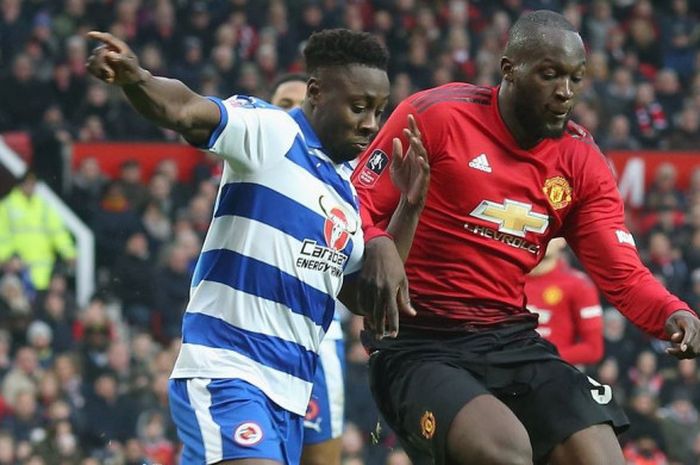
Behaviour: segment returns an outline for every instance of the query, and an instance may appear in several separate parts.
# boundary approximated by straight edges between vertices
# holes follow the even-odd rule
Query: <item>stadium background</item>
[[[9,259],[0,270],[0,464],[174,464],[177,442],[167,409],[167,378],[177,350],[181,313],[186,303],[190,274],[209,221],[220,167],[216,160],[182,145],[175,133],[156,128],[133,112],[118,91],[87,76],[84,65],[92,45],[83,38],[88,29],[107,30],[131,43],[144,66],[156,74],[175,77],[201,93],[224,97],[238,92],[268,98],[271,84],[281,73],[301,70],[300,51],[311,32],[330,26],[375,32],[390,48],[391,107],[414,91],[458,79],[485,85],[498,83],[500,54],[510,25],[523,10],[546,8],[562,12],[581,32],[589,52],[588,77],[573,119],[587,127],[615,164],[628,208],[629,224],[645,262],[668,288],[688,301],[696,311],[700,308],[700,37],[698,0],[645,1],[451,0],[424,2],[416,0],[211,0],[0,0],[0,133],[3,139],[94,232],[96,247],[96,289],[87,303],[76,298],[74,260],[59,260],[48,288],[35,289],[23,264]],[[605,309],[605,359],[600,365],[585,368],[601,382],[611,385],[634,425],[622,439],[630,464],[700,465],[700,380],[695,360],[679,362],[663,354],[665,343],[642,336],[611,308]],[[352,465],[406,464],[405,456],[391,452],[396,440],[385,427],[377,430],[377,414],[367,388],[366,355],[358,341],[359,320],[347,317],[347,425],[344,437],[344,464]],[[16,183],[5,164],[0,169],[0,195],[5,195]]]

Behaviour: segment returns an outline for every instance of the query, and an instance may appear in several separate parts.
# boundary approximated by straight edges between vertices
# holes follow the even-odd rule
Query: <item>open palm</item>
[[[404,156],[402,144],[399,138],[394,138],[393,143],[391,171],[391,180],[411,205],[422,206],[425,201],[429,184],[430,172],[426,151],[423,145],[420,131],[413,115],[408,115],[408,127],[403,130],[404,135],[408,141],[409,147]]]

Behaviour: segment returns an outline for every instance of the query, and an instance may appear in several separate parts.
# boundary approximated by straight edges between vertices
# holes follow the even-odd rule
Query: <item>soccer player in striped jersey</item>
[[[319,359],[314,376],[312,392],[304,420],[304,445],[301,461],[301,465],[341,465],[343,421],[345,401],[344,382],[345,360],[345,347],[339,314],[336,310],[333,321],[320,346]],[[296,73],[282,75],[273,85],[270,103],[287,110],[301,107],[306,93],[307,75]]]
[[[104,32],[90,32],[88,36],[103,43],[91,55],[87,67],[94,76],[120,87],[137,111],[157,124],[178,131],[187,141],[219,155],[225,163],[213,218],[194,273],[189,304],[183,320],[183,344],[172,374],[169,393],[172,414],[183,444],[182,464],[271,465],[300,463],[302,432],[321,340],[329,329],[344,276],[360,270],[364,244],[355,192],[350,182],[350,161],[369,145],[389,96],[386,49],[370,34],[337,29],[313,34],[304,51],[309,77],[304,106],[289,113],[254,97],[234,96],[224,101],[200,96],[176,80],[153,76],[138,65],[138,60],[126,43]],[[427,190],[428,168],[416,123],[409,117],[409,149],[404,157],[400,139],[393,148],[392,173],[398,186],[406,195],[388,229],[396,234],[398,249],[405,251]],[[400,287],[405,296],[408,286],[404,278]],[[401,264],[393,271],[404,272]]]

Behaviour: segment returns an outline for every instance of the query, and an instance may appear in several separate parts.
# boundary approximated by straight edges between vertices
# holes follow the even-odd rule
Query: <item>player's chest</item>
[[[524,239],[538,247],[557,232],[570,211],[575,201],[573,180],[569,170],[555,157],[529,157],[524,154],[515,154],[494,143],[482,142],[478,143],[465,143],[460,149],[447,152],[431,166],[433,182],[431,186],[432,194],[445,209],[463,221],[465,230],[478,234],[507,235],[501,238],[507,241],[509,237]]]

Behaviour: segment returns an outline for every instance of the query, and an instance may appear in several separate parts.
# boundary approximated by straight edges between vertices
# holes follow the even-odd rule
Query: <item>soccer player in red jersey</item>
[[[527,308],[538,315],[538,323],[537,332],[556,347],[561,358],[569,363],[576,365],[595,364],[602,359],[604,351],[602,310],[597,290],[588,277],[583,273],[570,267],[560,256],[567,243],[559,237],[549,241],[544,258],[527,276],[525,286],[525,294],[527,298]]]
[[[358,307],[366,312],[370,358],[371,386],[377,404],[414,459],[418,463],[500,465],[624,465],[624,460],[615,433],[627,427],[628,420],[612,398],[611,390],[562,361],[554,349],[536,333],[537,317],[526,309],[523,289],[527,273],[539,262],[551,238],[562,235],[608,300],[646,333],[672,341],[668,353],[682,359],[700,354],[700,321],[684,302],[667,292],[641,263],[633,239],[624,224],[623,206],[610,167],[586,130],[568,120],[585,74],[586,58],[582,39],[565,17],[551,11],[536,11],[524,15],[512,26],[501,63],[502,81],[496,88],[454,83],[413,94],[398,106],[361,159],[353,177],[362,206],[367,251],[359,284]],[[400,137],[408,114],[415,115],[431,168],[431,183],[404,271],[399,255],[384,229],[400,195],[390,182],[388,154],[394,137]],[[402,313],[412,308],[418,312],[414,318]],[[405,277],[410,283],[410,304],[406,290]]]

